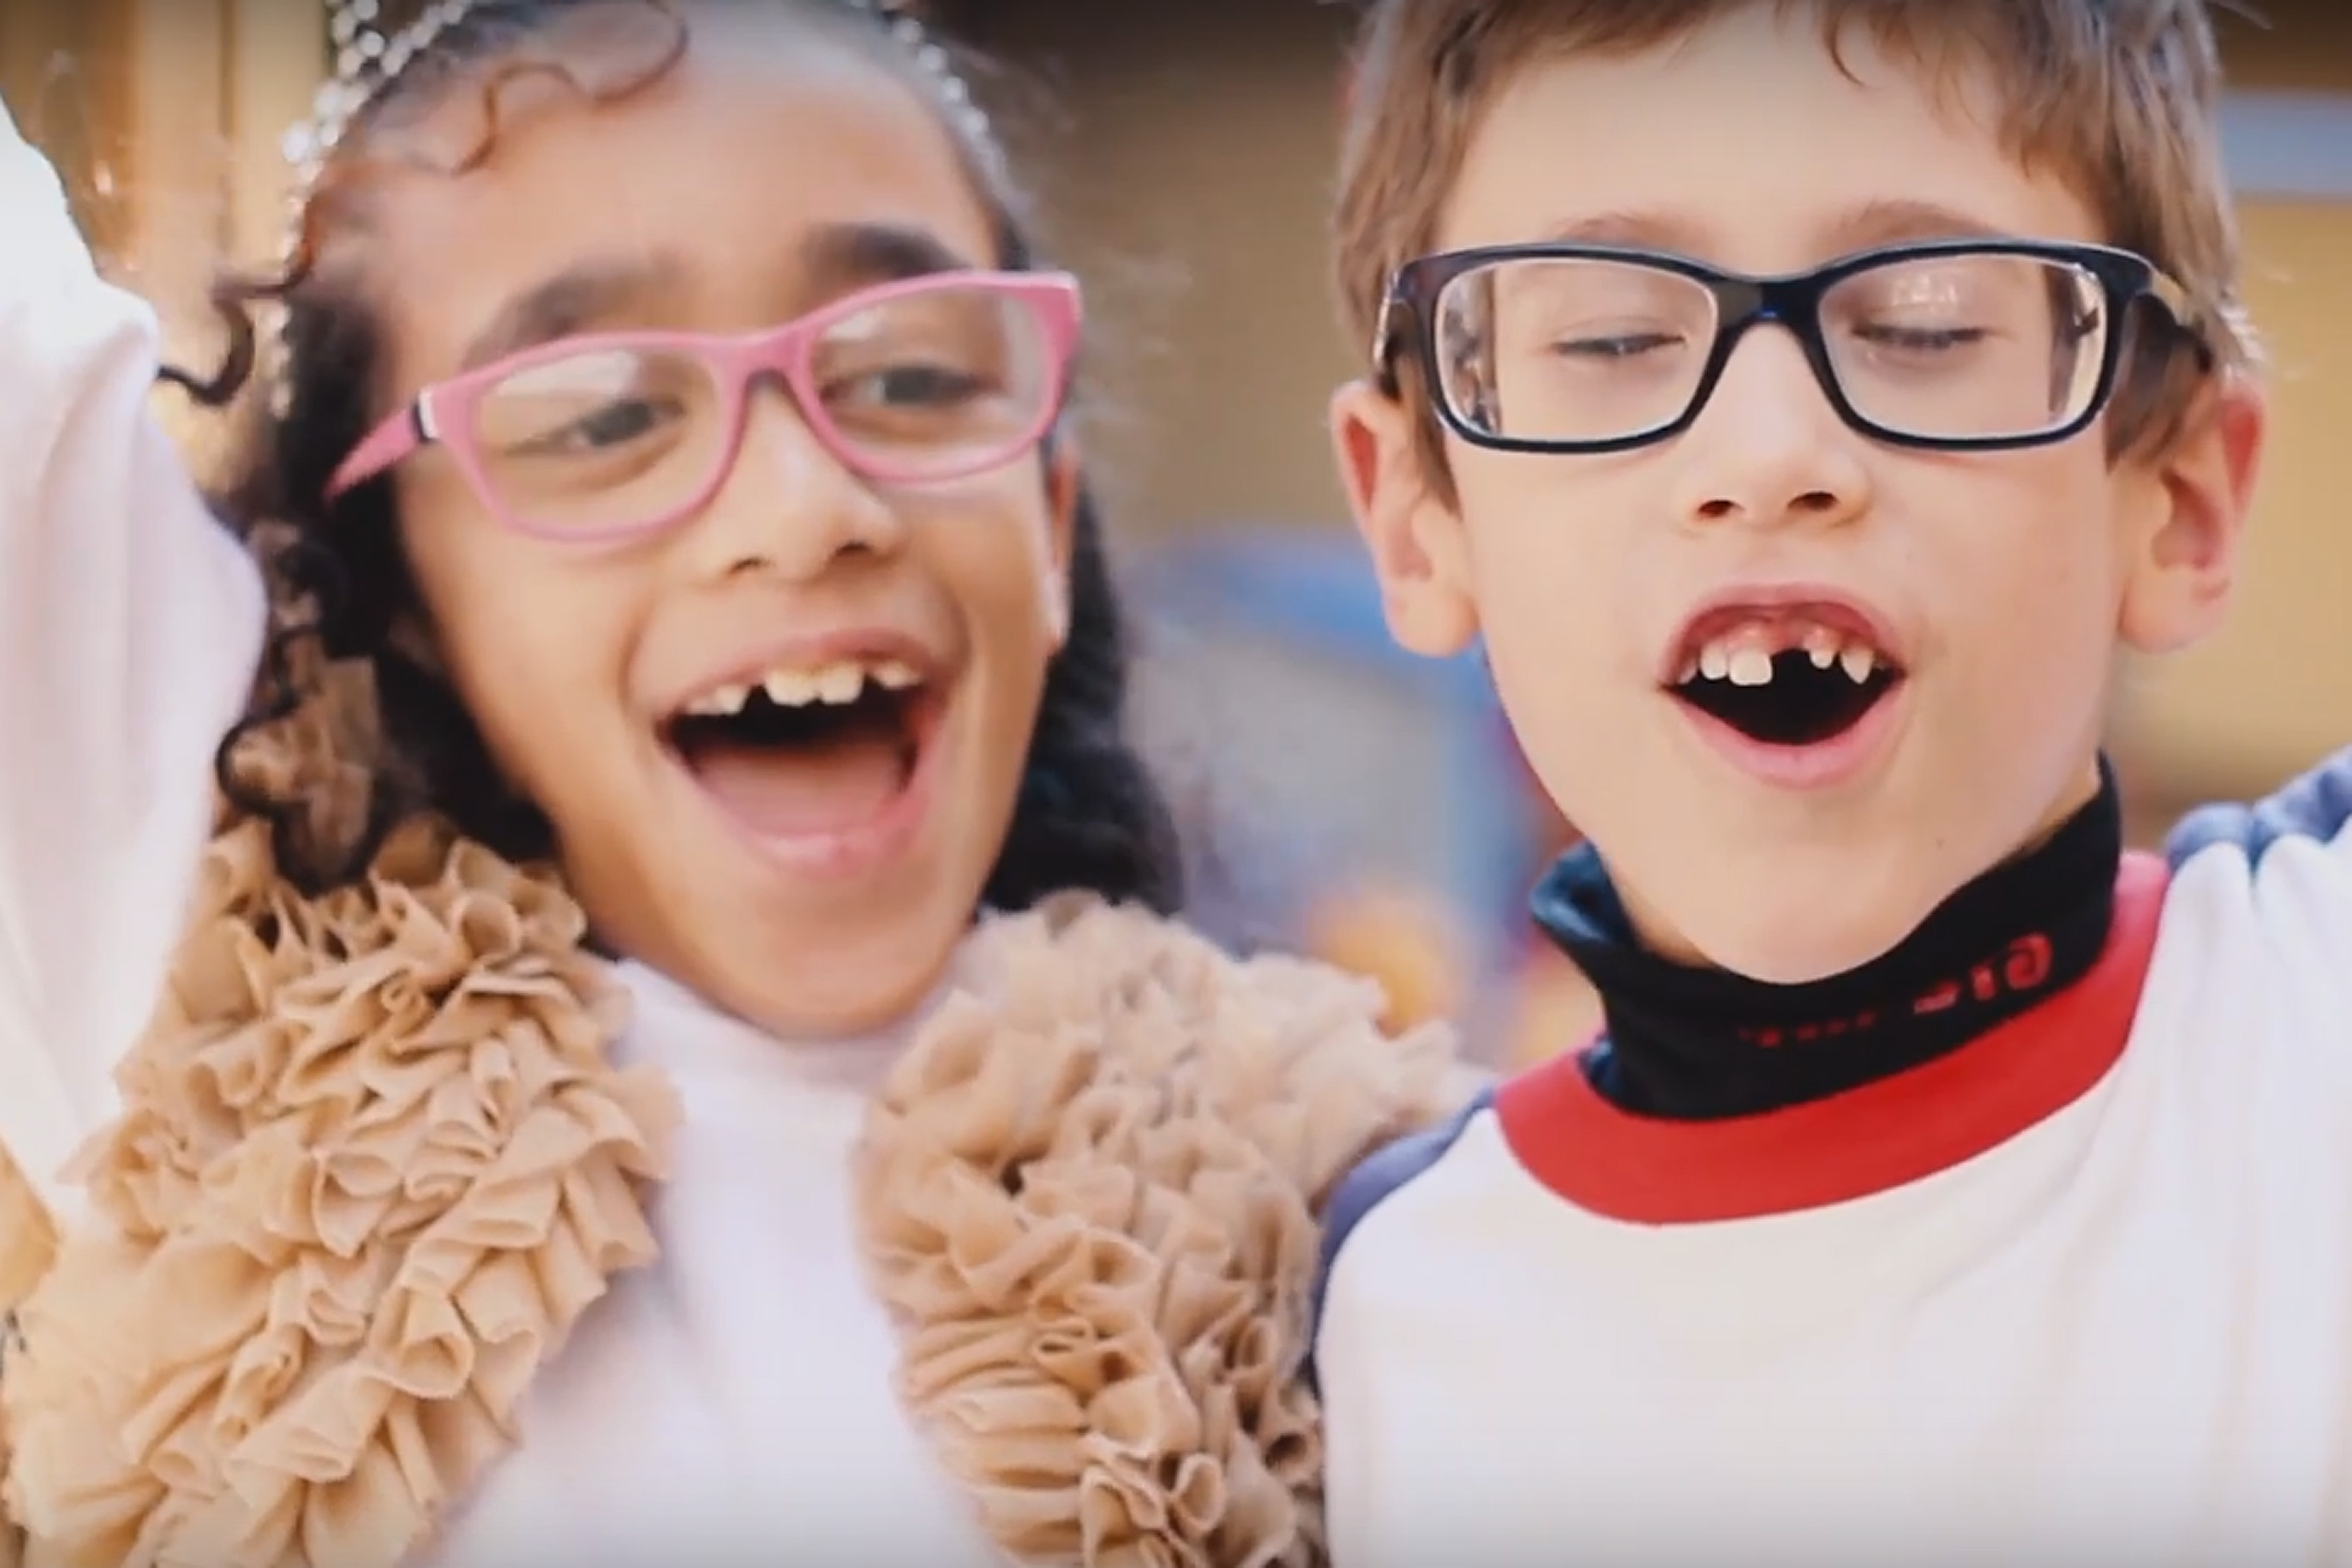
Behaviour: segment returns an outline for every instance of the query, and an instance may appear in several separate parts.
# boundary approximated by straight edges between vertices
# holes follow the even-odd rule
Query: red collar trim
[[[1495,1102],[1504,1137],[1522,1165],[1556,1195],[1608,1218],[1653,1225],[1724,1221],[1791,1212],[1858,1199],[1937,1173],[1986,1152],[2074,1102],[2100,1080],[2125,1051],[2152,957],[2168,874],[2161,859],[2136,854],[2126,856],[2118,875],[2114,923],[2105,948],[2090,972],[2073,986],[1947,1056],[1826,1100],[1751,1117],[1701,1123],[1659,1120],[1622,1112],[1592,1089],[1577,1051],[1565,1054],[1503,1085]]]

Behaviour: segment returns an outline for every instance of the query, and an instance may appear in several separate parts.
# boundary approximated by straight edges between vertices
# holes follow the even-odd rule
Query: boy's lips
[[[1797,647],[1839,655],[1866,652],[1874,665],[1900,673],[1907,667],[1906,650],[1890,618],[1860,595],[1818,584],[1761,584],[1731,586],[1706,596],[1689,613],[1662,649],[1655,669],[1659,684],[1672,689],[1688,679],[1709,652],[1751,647],[1766,657]]]
[[[1714,594],[1688,615],[1661,656],[1661,688],[1712,751],[1750,779],[1778,789],[1816,790],[1835,788],[1859,776],[1885,752],[1907,682],[1903,650],[1889,617],[1855,595],[1813,584],[1744,584]]]
[[[1857,781],[1886,753],[1905,710],[1906,692],[1899,681],[1868,704],[1852,722],[1823,739],[1802,744],[1778,744],[1754,737],[1693,703],[1675,698],[1673,705],[1712,752],[1752,781],[1777,790],[1797,792],[1833,790]]]

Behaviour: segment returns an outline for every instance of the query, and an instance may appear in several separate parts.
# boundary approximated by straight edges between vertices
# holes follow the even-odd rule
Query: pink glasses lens
[[[651,526],[691,508],[720,480],[738,444],[730,417],[738,405],[716,357],[676,344],[619,337],[583,339],[571,352],[530,358],[477,397],[467,436],[483,479],[510,518],[534,531],[582,535],[625,532]],[[815,405],[801,411],[812,430],[850,471],[877,482],[919,483],[972,475],[1022,456],[1051,420],[1063,379],[1055,319],[1035,297],[988,285],[948,285],[888,294],[832,320],[808,350],[808,381]]]

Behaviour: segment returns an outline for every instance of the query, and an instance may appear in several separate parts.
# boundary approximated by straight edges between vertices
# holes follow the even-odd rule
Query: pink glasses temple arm
[[[383,423],[353,450],[335,472],[327,488],[327,499],[334,500],[380,475],[417,450],[428,439],[424,430],[428,415],[421,399]]]

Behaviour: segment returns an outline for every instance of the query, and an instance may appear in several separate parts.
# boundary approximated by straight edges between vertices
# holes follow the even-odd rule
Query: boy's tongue
[[[721,805],[753,832],[778,837],[843,832],[862,826],[879,815],[904,787],[906,770],[902,742],[897,737],[871,731],[847,734],[804,745],[763,747],[719,742],[698,746],[688,762],[700,783]]]

